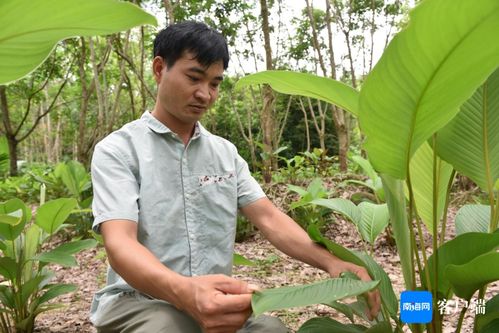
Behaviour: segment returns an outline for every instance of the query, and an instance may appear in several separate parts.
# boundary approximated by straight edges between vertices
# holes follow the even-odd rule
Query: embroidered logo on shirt
[[[212,184],[221,183],[225,181],[234,177],[235,173],[234,172],[230,172],[230,173],[223,175],[213,175],[199,176],[198,178],[200,187],[206,186]]]

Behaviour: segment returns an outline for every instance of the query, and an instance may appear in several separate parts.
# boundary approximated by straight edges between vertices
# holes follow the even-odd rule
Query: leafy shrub
[[[31,333],[34,329],[36,316],[43,312],[61,307],[61,304],[47,303],[57,296],[74,291],[77,287],[67,284],[49,283],[54,277],[54,273],[48,269],[48,264],[55,263],[66,267],[77,265],[74,254],[84,249],[95,246],[95,240],[86,240],[67,243],[58,246],[50,250],[43,250],[53,237],[63,228],[63,224],[77,204],[76,200],[62,198],[45,203],[38,208],[34,222],[31,224],[31,211],[20,199],[12,199],[0,204],[0,247],[2,254],[0,261],[0,275],[4,280],[0,287],[0,327],[2,332]]]

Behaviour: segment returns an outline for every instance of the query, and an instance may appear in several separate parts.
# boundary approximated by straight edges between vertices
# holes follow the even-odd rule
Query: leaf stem
[[[468,308],[464,306],[460,313],[460,315],[458,321],[458,322],[455,333],[460,333],[465,314]],[[469,299],[468,302],[469,304]]]
[[[447,188],[446,199],[444,209],[440,237],[440,247],[445,241],[446,229],[448,213],[448,208],[450,204],[450,196],[451,190],[454,180],[456,173],[455,169],[453,169],[450,176]]]

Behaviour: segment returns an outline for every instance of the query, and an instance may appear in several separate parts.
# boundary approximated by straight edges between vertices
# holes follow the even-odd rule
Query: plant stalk
[[[458,321],[458,322],[455,333],[460,333],[462,326],[465,314],[468,308],[464,306],[460,313],[460,315]],[[469,299],[468,302],[469,304]]]
[[[455,169],[453,169],[448,183],[446,197],[444,209],[440,237],[440,247],[445,241],[446,229],[448,212],[448,208],[450,204],[450,196],[451,190],[454,180],[456,173]]]

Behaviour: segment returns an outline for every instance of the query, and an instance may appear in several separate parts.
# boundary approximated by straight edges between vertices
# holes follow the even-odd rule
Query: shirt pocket
[[[221,227],[226,231],[232,233],[233,229],[232,224],[235,224],[235,220],[237,215],[237,179],[235,171],[230,171],[217,172],[202,174],[196,174],[192,176],[193,190],[193,194],[197,215],[200,219],[216,229]],[[229,230],[225,230],[229,225]]]

